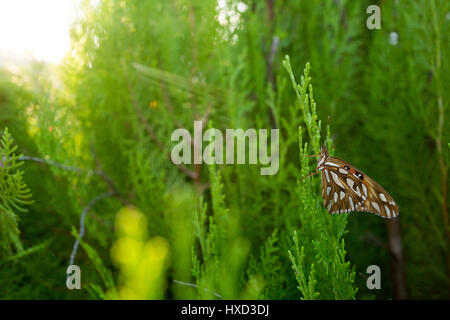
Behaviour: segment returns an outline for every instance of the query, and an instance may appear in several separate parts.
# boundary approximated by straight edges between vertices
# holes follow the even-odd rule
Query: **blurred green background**
[[[125,1],[107,0],[93,3],[82,1],[79,16],[71,27],[72,48],[58,65],[38,62],[0,70],[0,127],[4,142],[0,147],[0,299],[257,299],[450,299],[450,231],[448,222],[449,92],[450,1],[310,1],[276,0],[255,1],[213,0]],[[261,176],[258,165],[174,165],[168,157],[174,145],[169,136],[177,128],[187,128],[192,134],[194,120],[200,120],[224,132],[226,128],[280,129],[280,171],[274,176]],[[303,155],[316,153],[310,146],[328,140],[334,155],[355,165],[383,186],[398,202],[401,216],[394,223],[365,212],[331,217],[324,209],[320,195],[320,178],[299,179],[315,170],[315,162]],[[307,105],[298,101],[288,72],[282,65],[287,54],[298,84],[308,61],[311,66],[310,74],[318,121],[309,122]],[[76,238],[82,241],[73,261],[82,269],[81,291],[66,288],[66,272]],[[366,289],[367,267],[374,264],[381,267],[381,290]],[[381,7],[381,30],[366,28],[368,5]],[[308,125],[318,129],[322,138],[307,135]],[[79,236],[82,215],[85,229]]]

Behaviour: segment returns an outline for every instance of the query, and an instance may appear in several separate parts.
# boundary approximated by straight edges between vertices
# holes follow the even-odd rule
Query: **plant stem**
[[[448,170],[445,163],[442,145],[442,137],[444,122],[444,107],[442,93],[442,86],[440,73],[441,65],[441,54],[440,31],[434,2],[430,2],[433,19],[433,25],[435,33],[435,53],[434,70],[437,88],[437,95],[438,117],[436,143],[441,174],[442,194],[442,200],[441,204],[444,227],[447,240],[447,256],[448,274],[450,278],[450,251],[448,245],[450,242],[450,232],[448,215],[447,210],[447,174]]]

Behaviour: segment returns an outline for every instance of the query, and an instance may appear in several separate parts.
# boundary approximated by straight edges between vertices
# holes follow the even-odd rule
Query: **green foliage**
[[[385,187],[396,200],[400,208],[400,224],[405,246],[406,276],[411,297],[427,299],[432,298],[448,298],[449,286],[448,245],[449,241],[446,235],[445,217],[448,213],[448,204],[443,204],[448,183],[448,153],[439,151],[450,135],[448,116],[449,90],[439,90],[449,82],[449,25],[444,13],[449,11],[449,3],[445,1],[432,1],[428,7],[416,2],[401,4],[386,2],[382,9],[393,14],[384,15],[382,32],[374,33],[368,44],[367,64],[372,71],[363,77],[364,88],[359,106],[352,108],[359,118],[348,131],[362,134],[356,139],[348,137],[336,140],[336,147],[342,149],[347,145],[351,145],[344,154],[356,165]],[[373,223],[366,224],[353,218],[350,222],[350,228],[371,230]],[[398,34],[398,44],[394,45],[387,41],[392,31]],[[355,248],[347,249],[361,251],[366,246],[362,243]],[[368,256],[365,261],[374,261]],[[440,99],[445,102],[440,106]],[[382,232],[379,237],[385,238]]]
[[[320,151],[320,141],[321,121],[318,120],[317,115],[316,108],[316,104],[313,97],[313,92],[312,88],[311,79],[309,75],[310,71],[310,65],[311,64],[307,63],[304,71],[304,74],[301,78],[301,84],[297,84],[291,67],[289,56],[286,56],[283,64],[290,76],[292,84],[296,93],[297,97],[299,101],[300,110],[301,110],[308,133],[311,138],[312,145],[313,147],[313,151],[318,154]]]
[[[28,212],[23,206],[32,204],[30,189],[27,186],[23,179],[24,172],[18,168],[24,164],[20,159],[21,155],[16,153],[18,146],[13,144],[13,140],[7,128],[5,128],[0,143],[0,226],[1,248],[3,252],[12,253],[11,245],[14,245],[15,249],[19,254],[23,253],[24,249],[19,237],[19,233],[18,223],[19,219],[18,212]]]
[[[212,210],[211,215],[207,216],[207,206],[201,200],[200,208],[194,223],[196,236],[199,242],[200,249],[199,253],[193,252],[193,274],[197,284],[199,297],[205,299],[211,299],[219,296],[226,299],[242,296],[243,285],[241,275],[248,253],[250,245],[249,241],[240,233],[239,217],[232,215],[226,206],[220,172],[216,169],[215,165],[211,165],[209,169],[211,186]],[[248,296],[245,298],[253,298]]]
[[[267,239],[263,245],[261,246],[258,259],[254,257],[250,260],[248,272],[250,278],[253,278],[260,282],[264,287],[259,298],[264,299],[269,297],[273,299],[284,297],[281,293],[283,290],[283,279],[279,275],[283,268],[283,262],[280,253],[280,247],[277,229]]]
[[[298,194],[300,202],[301,239],[295,230],[293,237],[293,254],[290,249],[289,255],[303,299],[354,299],[357,290],[354,285],[355,277],[355,272],[350,269],[350,263],[345,260],[345,249],[342,237],[346,230],[347,216],[330,216],[323,207],[320,192],[315,191],[320,189],[319,180],[304,179],[298,181]],[[314,152],[318,153],[320,149],[320,130],[321,122],[317,121],[316,106],[313,96],[311,80],[309,76],[310,68],[309,64],[306,65],[300,84],[296,83],[291,67],[288,55],[283,63],[291,78],[292,83],[298,99]],[[300,128],[299,132],[300,144],[300,156],[302,167],[301,172],[302,176],[307,176],[310,171],[307,155],[307,143],[302,147],[302,132]],[[331,147],[330,139],[327,144]]]
[[[72,228],[71,232],[74,237],[79,241],[81,246],[86,252],[89,258],[94,265],[96,270],[100,276],[106,289],[110,291],[110,294],[114,294],[115,286],[113,276],[110,270],[105,267],[101,258],[95,250],[91,246],[81,239],[79,235],[76,230],[77,229]],[[91,290],[91,295],[95,298],[101,298],[105,299],[107,296],[100,287],[96,284],[91,283],[89,286]]]
[[[289,255],[292,265],[292,267],[295,272],[296,279],[299,285],[298,288],[303,295],[302,299],[313,300],[317,299],[321,293],[315,291],[315,288],[317,281],[315,277],[314,263],[310,265],[310,269],[308,277],[306,277],[305,272],[305,255],[303,246],[299,249],[298,237],[296,231],[294,231],[293,242],[294,242],[295,256],[289,250]]]

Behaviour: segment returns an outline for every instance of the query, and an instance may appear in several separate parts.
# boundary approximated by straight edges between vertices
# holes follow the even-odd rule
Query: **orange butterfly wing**
[[[398,206],[392,197],[378,184],[371,178],[353,166],[340,159],[326,156],[320,167],[322,184],[322,196],[325,208],[332,214],[339,213],[337,214],[352,212],[350,211],[370,212],[385,218],[393,218],[399,215],[399,210]]]

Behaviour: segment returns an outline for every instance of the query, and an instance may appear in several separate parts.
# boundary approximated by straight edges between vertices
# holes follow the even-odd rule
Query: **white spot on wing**
[[[377,202],[372,201],[371,203],[374,208],[379,212],[380,212],[380,208]]]
[[[348,178],[346,179],[347,183],[350,187],[351,188],[353,189],[354,181],[352,179]]]
[[[360,197],[361,197],[361,193],[359,187],[360,186],[356,186],[356,188],[354,190],[356,194]]]
[[[342,200],[345,196],[345,192],[341,191],[340,192],[340,200]]]
[[[325,156],[322,156],[319,160],[317,167],[318,165],[318,167],[322,166],[322,165],[325,160]]]
[[[348,171],[344,170],[345,169],[340,168],[338,171],[343,174],[348,174]]]
[[[354,205],[353,202],[352,197],[349,196],[349,200],[350,206],[353,212],[354,209]]]
[[[364,183],[362,183],[362,188],[365,195],[367,198],[367,189]]]
[[[382,201],[387,202],[387,200],[384,194],[382,193],[380,193],[379,196],[380,197]]]
[[[331,198],[327,207],[327,210],[330,211],[332,205],[332,201]]]
[[[326,170],[324,170],[327,182],[330,183],[330,179],[328,174],[328,170],[324,169]]]
[[[336,174],[332,171],[330,171],[330,172],[335,183],[342,188],[345,189],[344,185],[341,183],[337,175],[338,174]]]
[[[327,194],[328,197],[331,191],[331,187],[329,185],[326,190]]]
[[[334,194],[334,202],[336,203],[338,199],[338,196],[336,192]]]
[[[392,217],[391,216],[389,208],[388,209],[387,205],[384,205],[385,210],[387,214],[388,218]]]
[[[330,162],[325,162],[325,165],[328,166],[340,167],[340,166],[334,163]]]

